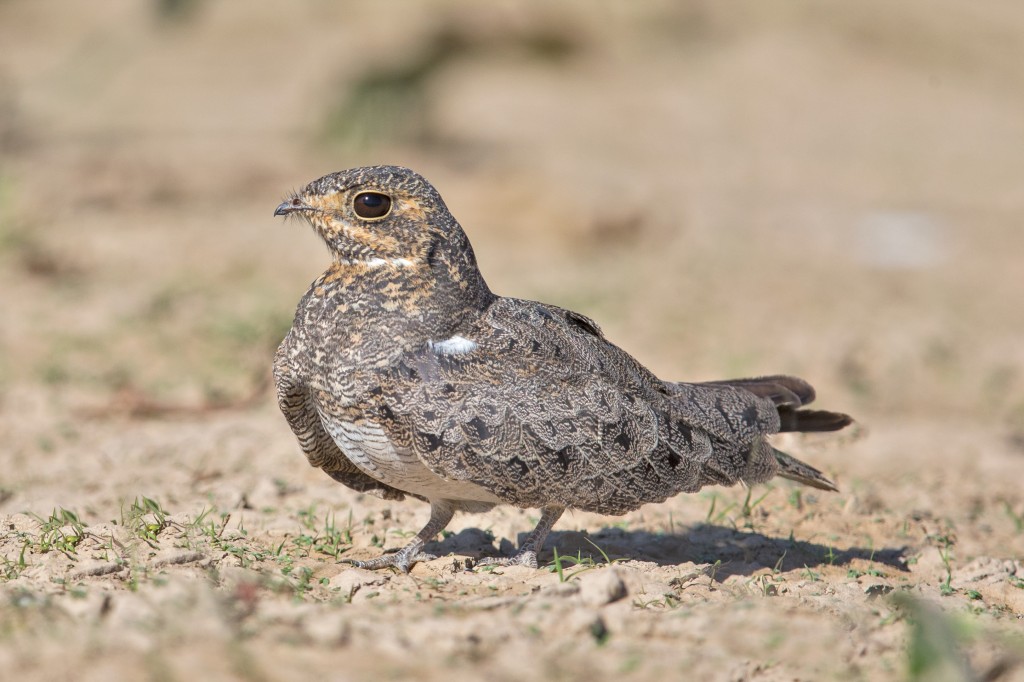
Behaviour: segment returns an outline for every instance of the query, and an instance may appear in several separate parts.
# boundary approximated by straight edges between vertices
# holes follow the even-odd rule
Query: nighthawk
[[[481,512],[500,504],[541,509],[540,522],[512,557],[478,562],[537,566],[537,555],[554,523],[569,508],[616,515],[712,484],[761,483],[777,475],[825,490],[837,489],[820,471],[772,447],[766,436],[779,432],[834,431],[852,422],[846,414],[803,409],[815,396],[813,388],[800,378],[777,376],[697,383],[663,381],[602,335],[599,325],[584,315],[552,305],[495,295],[484,281],[467,237],[433,186],[410,169],[380,165],[332,173],[314,181],[277,207],[275,215],[302,215],[326,243],[334,260],[300,300],[292,327],[275,355],[274,370],[279,405],[311,465],[351,488],[398,501],[408,495],[430,503],[430,521],[404,548],[355,565],[373,569],[393,566],[407,572],[414,562],[431,558],[420,550],[447,525],[456,511]]]

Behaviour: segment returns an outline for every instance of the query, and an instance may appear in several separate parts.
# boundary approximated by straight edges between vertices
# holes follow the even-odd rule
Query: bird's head
[[[275,215],[304,217],[327,244],[337,262],[349,264],[410,266],[428,262],[440,244],[468,245],[461,228],[451,215],[436,189],[420,175],[408,169],[395,166],[373,166],[352,169],[329,174],[310,183],[278,206]]]

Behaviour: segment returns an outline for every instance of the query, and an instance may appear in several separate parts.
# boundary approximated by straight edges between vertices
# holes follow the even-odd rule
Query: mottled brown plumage
[[[430,183],[406,168],[379,166],[334,173],[313,182],[277,208],[277,215],[297,214],[306,218],[331,249],[333,263],[300,300],[293,326],[277,352],[274,368],[280,406],[310,463],[351,488],[398,500],[408,494],[431,503],[431,521],[405,549],[359,565],[373,569],[393,565],[407,571],[422,547],[446,525],[455,511],[482,511],[499,504],[541,508],[542,520],[514,557],[497,561],[536,566],[536,555],[552,525],[567,507],[615,515],[711,484],[760,483],[778,475],[826,490],[836,489],[819,471],[771,447],[765,436],[781,431],[831,431],[851,423],[844,414],[801,409],[815,397],[812,387],[798,378],[779,376],[704,383],[664,382],[603,336],[596,323],[580,314],[547,304],[497,296],[485,284],[466,236]]]

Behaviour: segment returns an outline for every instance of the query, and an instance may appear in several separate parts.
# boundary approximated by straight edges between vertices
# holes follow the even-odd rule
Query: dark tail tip
[[[843,413],[820,410],[814,410],[794,409],[786,407],[779,407],[780,423],[780,432],[825,432],[841,430],[855,422],[850,416]]]

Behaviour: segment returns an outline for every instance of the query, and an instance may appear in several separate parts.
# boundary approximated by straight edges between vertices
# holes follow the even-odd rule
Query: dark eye
[[[392,205],[392,201],[390,197],[384,194],[375,192],[363,192],[356,196],[353,203],[355,213],[360,217],[366,219],[380,218],[386,215],[390,212]]]

